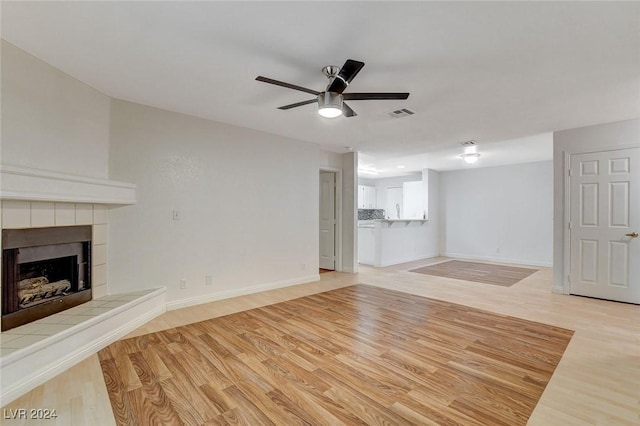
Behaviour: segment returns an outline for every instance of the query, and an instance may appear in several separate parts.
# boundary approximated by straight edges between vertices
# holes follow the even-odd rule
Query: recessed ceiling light
[[[405,167],[404,165],[398,165],[397,168],[402,169],[406,168]]]

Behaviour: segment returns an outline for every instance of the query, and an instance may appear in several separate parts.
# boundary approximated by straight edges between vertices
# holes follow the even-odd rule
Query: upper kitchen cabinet
[[[426,195],[425,186],[422,181],[403,182],[403,192],[403,218],[408,219],[426,219],[426,215],[427,215],[425,203]]]
[[[358,208],[363,209],[372,209],[376,208],[377,204],[376,199],[376,188],[372,186],[362,185],[358,185]]]

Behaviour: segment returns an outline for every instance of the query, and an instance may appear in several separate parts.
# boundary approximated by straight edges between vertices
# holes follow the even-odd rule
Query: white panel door
[[[335,270],[335,228],[336,224],[335,209],[335,173],[329,172],[320,172],[320,198],[319,203],[320,207],[319,222],[319,237],[320,243],[319,256],[319,267],[325,269]]]
[[[640,238],[636,237],[640,231],[640,148],[626,149],[571,155],[571,190],[570,223],[571,245],[570,292],[573,294],[633,303],[640,303]]]

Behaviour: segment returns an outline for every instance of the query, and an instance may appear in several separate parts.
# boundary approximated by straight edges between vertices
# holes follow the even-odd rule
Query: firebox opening
[[[73,226],[71,227],[41,228],[14,230],[3,230],[2,237],[3,246],[2,255],[2,331],[25,324],[91,300],[91,226]]]
[[[76,268],[78,256],[68,256],[59,258],[21,264],[19,266],[18,291],[19,307],[24,308],[36,305],[45,302],[49,299],[68,295],[78,290],[77,273]]]

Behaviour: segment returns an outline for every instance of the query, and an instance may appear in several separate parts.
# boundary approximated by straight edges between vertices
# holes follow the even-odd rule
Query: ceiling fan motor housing
[[[323,92],[317,96],[319,107],[334,106],[338,108],[342,108],[343,100],[343,95],[338,93],[332,92]]]

